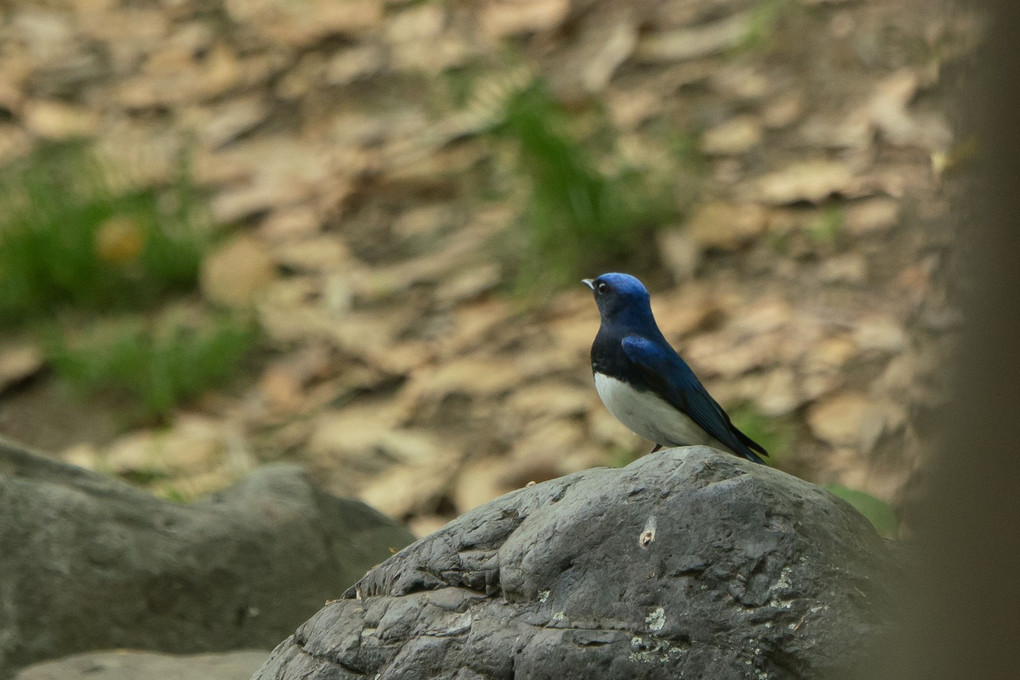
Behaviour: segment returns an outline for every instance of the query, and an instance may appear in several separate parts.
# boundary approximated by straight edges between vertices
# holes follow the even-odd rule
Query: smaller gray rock
[[[114,650],[80,654],[62,659],[34,665],[24,669],[15,676],[14,680],[157,680],[161,679],[186,680],[248,680],[265,659],[267,652],[260,650],[243,650],[230,652],[190,655],[168,655],[130,650]]]
[[[0,679],[27,664],[94,649],[129,648],[178,653],[191,653],[260,647],[268,648],[370,568],[413,539],[406,529],[361,502],[337,498],[314,487],[300,467],[270,466],[259,470],[235,486],[189,505],[170,503],[111,478],[31,453],[0,440]]]

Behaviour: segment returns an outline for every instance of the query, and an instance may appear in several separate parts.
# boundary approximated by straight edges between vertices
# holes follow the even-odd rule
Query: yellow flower
[[[105,221],[98,229],[95,235],[94,242],[95,252],[101,260],[115,264],[125,264],[136,260],[144,247],[144,236],[142,228],[134,219],[126,216],[114,216]]]

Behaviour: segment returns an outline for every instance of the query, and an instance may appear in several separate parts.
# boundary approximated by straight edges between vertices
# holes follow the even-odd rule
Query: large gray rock
[[[853,669],[874,637],[887,628],[882,607],[893,562],[883,541],[852,507],[822,489],[782,473],[701,446],[649,455],[623,469],[593,469],[513,492],[473,511],[409,547],[369,573],[337,601],[328,604],[278,647],[255,677],[265,680],[455,678],[459,680],[637,678],[824,678]]]
[[[187,653],[257,647],[270,648],[322,605],[327,597],[345,589],[368,569],[413,539],[405,529],[362,503],[336,498],[313,487],[299,467],[266,467],[231,489],[187,506],[166,502],[110,478],[26,452],[0,440],[0,678],[29,663],[92,649],[120,647]]]

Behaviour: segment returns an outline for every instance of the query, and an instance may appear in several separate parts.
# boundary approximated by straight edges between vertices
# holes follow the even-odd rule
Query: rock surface
[[[131,650],[115,650],[79,654],[59,660],[36,664],[24,669],[15,676],[15,680],[153,680],[162,679],[185,680],[248,680],[265,658],[265,652],[258,650],[241,650],[229,652],[188,655],[171,655]]]
[[[300,468],[278,465],[261,469],[234,487],[189,505],[173,504],[98,474],[29,453],[0,439],[0,603],[0,678],[25,664],[91,649],[123,647],[188,653],[271,646],[322,605],[326,597],[350,585],[369,568],[412,539],[406,529],[359,502],[337,498],[313,488]]]
[[[510,493],[470,512],[388,560],[323,609],[280,644],[255,677],[260,679],[433,678],[482,679],[539,678],[822,678],[853,670],[873,638],[887,628],[883,605],[894,563],[883,541],[853,508],[820,488],[779,472],[701,446],[649,455],[622,469],[591,469]]]

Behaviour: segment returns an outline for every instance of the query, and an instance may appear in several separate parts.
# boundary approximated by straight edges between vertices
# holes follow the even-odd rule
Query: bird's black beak
[[[594,289],[594,284],[592,279],[582,279],[582,281],[581,282],[594,292],[595,288]]]

